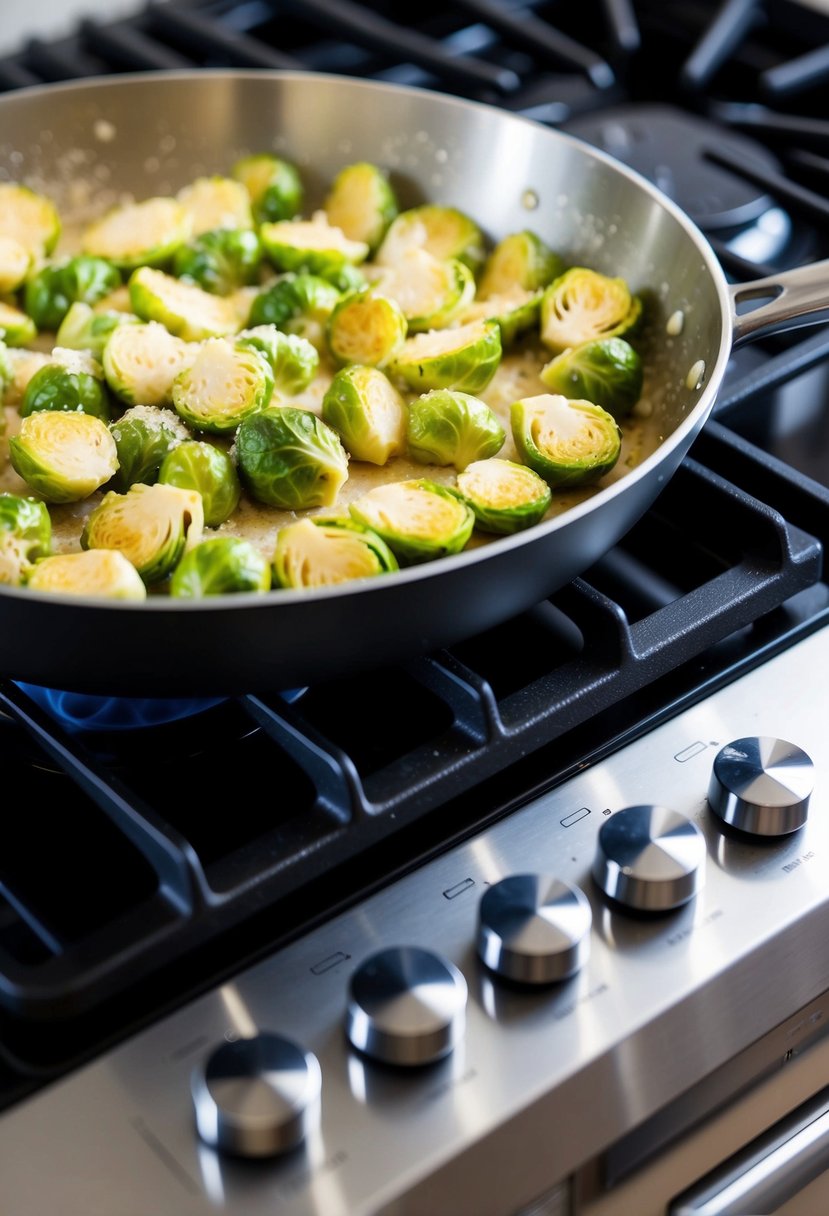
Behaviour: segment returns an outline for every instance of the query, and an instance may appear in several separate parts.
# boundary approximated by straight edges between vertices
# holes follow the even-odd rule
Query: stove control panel
[[[629,909],[646,912],[664,912],[680,907],[694,897],[704,884],[706,842],[701,830],[685,816],[664,806],[638,805],[621,809],[603,824],[600,830],[592,874],[597,884],[606,895]]]
[[[589,902],[580,889],[559,879],[533,874],[510,875],[487,889],[479,904],[477,947],[479,956],[488,968],[502,978],[531,985],[559,982],[572,976],[582,968],[588,958],[592,912]]]

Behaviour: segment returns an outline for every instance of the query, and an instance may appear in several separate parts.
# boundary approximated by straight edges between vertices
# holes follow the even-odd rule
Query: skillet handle
[[[829,320],[829,260],[824,260],[764,278],[743,283],[728,285],[732,306],[732,345],[736,347],[746,341],[801,326]],[[737,314],[737,305],[744,301],[756,299],[768,301],[748,311]]]

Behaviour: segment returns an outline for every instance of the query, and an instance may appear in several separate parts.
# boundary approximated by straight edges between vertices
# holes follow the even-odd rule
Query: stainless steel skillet
[[[270,691],[404,659],[471,635],[539,601],[587,568],[625,533],[657,497],[711,411],[733,345],[757,333],[820,319],[829,307],[829,265],[822,264],[741,288],[730,288],[703,235],[659,190],[614,161],[566,136],[491,108],[417,90],[308,73],[202,72],[134,76],[28,90],[0,98],[0,176],[47,190],[63,209],[111,201],[124,191],[139,197],[175,190],[201,173],[224,172],[242,152],[275,149],[301,165],[312,203],[343,164],[366,159],[387,166],[405,206],[426,198],[453,204],[475,216],[493,239],[527,226],[535,229],[569,261],[622,276],[649,300],[648,394],[659,439],[654,451],[622,478],[560,516],[520,535],[388,577],[312,593],[279,591],[265,596],[236,595],[192,603],[156,598],[139,605],[47,596],[13,588],[0,588],[0,672],[50,687],[105,694],[162,696]],[[738,318],[735,304],[741,298],[762,297],[770,302]],[[684,320],[679,335],[667,333],[667,320],[680,310]]]

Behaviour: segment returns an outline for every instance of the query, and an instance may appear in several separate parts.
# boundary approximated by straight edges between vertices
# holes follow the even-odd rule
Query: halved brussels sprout
[[[557,278],[547,287],[542,298],[540,335],[543,343],[556,353],[596,339],[623,335],[633,330],[640,320],[642,306],[639,298],[632,296],[627,284],[623,278],[612,278],[583,267],[573,267]]]
[[[26,580],[35,562],[51,552],[51,520],[45,504],[36,500],[9,494],[0,494],[0,584],[19,585]]]
[[[96,313],[115,312],[120,312],[134,319],[138,319],[133,312],[128,284],[123,284],[99,300],[93,305],[93,309]]]
[[[237,507],[241,494],[241,488],[235,466],[227,452],[207,442],[188,440],[172,448],[165,457],[161,466],[158,479],[161,483],[198,491],[201,495],[206,526],[214,528],[226,521]]]
[[[241,480],[255,499],[268,504],[294,510],[317,506],[332,506],[348,475],[348,458],[336,432],[310,411],[287,406],[269,408],[245,419],[240,425],[236,441],[238,468]]]
[[[313,274],[336,273],[345,263],[358,264],[366,260],[369,250],[366,242],[350,240],[340,229],[326,222],[324,213],[308,221],[296,220],[262,224],[260,234],[266,252],[277,269],[287,271],[305,270]]]
[[[322,400],[322,416],[324,421],[338,432],[353,458],[379,465],[385,465],[390,458],[401,454],[405,450],[407,410],[404,400],[380,369],[364,366],[352,365],[340,370],[333,379]]]
[[[141,323],[116,326],[103,348],[102,361],[105,378],[111,390],[127,403],[163,406],[172,404],[172,387],[176,377],[194,360],[198,347],[174,336],[159,322]]]
[[[303,187],[299,173],[295,166],[274,155],[264,153],[246,156],[237,161],[232,170],[233,176],[246,187],[251,203],[256,223],[271,222],[293,219],[303,208]]]
[[[643,368],[640,356],[624,339],[614,337],[596,340],[562,352],[547,364],[540,373],[541,380],[555,392],[570,397],[588,400],[600,406],[619,420],[627,415],[640,398],[643,382]]]
[[[3,405],[17,406],[21,403],[27,384],[36,371],[54,361],[53,355],[49,355],[43,352],[19,348],[6,348],[3,343],[3,361],[4,365],[3,378]]]
[[[505,430],[490,407],[476,397],[463,392],[444,390],[435,390],[416,399],[409,406],[407,429],[408,456],[419,463],[443,466],[452,465],[461,471],[471,463],[495,455],[502,447],[506,437]]]
[[[14,292],[24,281],[31,268],[33,260],[33,254],[26,246],[14,237],[0,234],[0,294],[8,294]]]
[[[141,404],[128,410],[109,427],[116,443],[119,467],[111,482],[111,488],[122,493],[135,483],[152,484],[157,481],[163,460],[175,447],[190,439],[190,432],[177,416],[169,410]]]
[[[72,304],[77,301],[91,305],[121,285],[121,274],[117,268],[103,258],[79,255],[62,262],[45,266],[26,283],[24,295],[24,307],[39,329],[57,330]]]
[[[220,434],[234,431],[243,419],[265,407],[269,403],[274,383],[268,362],[259,352],[216,337],[201,344],[192,363],[175,379],[172,389],[173,405],[179,415],[194,429]]]
[[[532,526],[541,520],[549,507],[552,495],[548,484],[531,469],[515,462],[499,459],[488,459],[472,463],[457,476],[457,490],[474,512],[477,526],[482,531],[498,534],[511,534]]]
[[[158,483],[151,486],[139,483],[134,485],[124,494],[109,492],[89,516],[81,537],[81,544],[84,549],[107,549],[119,551],[132,563],[145,583],[150,584],[166,578],[177,564],[184,552],[200,542],[203,531],[203,513],[200,495],[196,492]]]
[[[411,333],[446,327],[454,322],[471,302],[475,294],[474,276],[467,266],[457,260],[441,261],[424,250],[415,248],[408,251],[393,265],[382,272],[376,285],[377,290],[396,301],[407,320],[408,328]]]
[[[81,302],[76,302],[71,305],[59,327],[56,336],[56,344],[63,348],[88,351],[97,358],[101,358],[104,347],[114,330],[125,324],[139,324],[139,319],[131,314],[119,311],[97,311],[88,304]]]
[[[536,234],[529,229],[508,235],[500,241],[487,259],[479,286],[479,297],[486,298],[510,294],[516,289],[532,293],[545,287],[564,271],[564,261]]]
[[[40,411],[23,419],[19,433],[9,440],[9,455],[13,467],[32,489],[48,502],[61,503],[79,501],[107,482],[117,469],[116,445],[107,427],[100,419],[84,413],[56,411]]]
[[[160,322],[173,334],[188,341],[198,341],[208,338],[225,336],[236,333],[242,326],[237,303],[232,298],[213,295],[195,286],[146,265],[134,271],[128,283],[133,311],[143,320]]]
[[[72,369],[52,361],[35,372],[26,386],[20,409],[21,416],[25,418],[39,411],[57,411],[82,412],[109,423],[111,415],[110,400],[102,379],[100,366],[89,356],[89,368],[80,365]]]
[[[28,580],[28,587],[34,590],[62,594],[78,595],[109,599],[137,601],[146,599],[146,588],[135,567],[117,550],[96,549],[85,552],[61,554],[45,558],[37,564]]]
[[[189,217],[192,235],[196,237],[217,229],[251,229],[253,224],[249,194],[244,184],[236,180],[216,175],[209,177],[200,177],[178,191],[177,200]]]
[[[33,258],[39,258],[52,252],[58,240],[61,230],[60,217],[53,203],[48,198],[16,183],[0,183],[0,233],[23,246]]]
[[[5,302],[0,301],[0,335],[7,345],[13,347],[24,346],[33,341],[37,333],[35,324],[26,313]]]
[[[523,461],[553,487],[566,487],[585,484],[595,481],[613,468],[620,454],[621,433],[615,419],[602,408],[587,401],[568,399],[561,395],[543,394],[515,402],[511,408],[511,427],[516,446]]]
[[[185,209],[177,200],[167,197],[155,197],[140,202],[126,204],[116,207],[86,228],[82,236],[82,249],[84,253],[106,259],[122,270],[161,265],[167,262],[175,252],[191,235],[191,218]]]
[[[460,552],[468,541],[474,527],[475,517],[472,509],[448,488],[426,479],[417,479],[378,486],[350,504],[350,513],[355,520],[377,533],[388,545],[402,564],[413,564]]]
[[[271,585],[271,572],[269,563],[249,541],[233,537],[224,536],[208,539],[186,553],[174,570],[170,585],[170,595],[176,598],[200,599],[209,596],[247,592],[267,592]]]
[[[458,259],[475,274],[483,263],[485,256],[485,243],[483,234],[477,223],[469,216],[455,208],[434,204],[424,204],[400,213],[391,224],[377,254],[377,261],[387,265],[397,263],[406,251],[415,248],[424,250],[440,260]]]
[[[268,324],[241,331],[237,339],[237,345],[254,349],[264,356],[269,364],[274,378],[274,392],[290,396],[303,391],[313,380],[319,367],[319,353],[312,343],[294,334],[285,333],[277,329],[275,325]]]
[[[251,228],[231,228],[225,227],[206,231],[180,248],[175,255],[173,263],[174,274],[186,282],[194,283],[211,294],[226,295],[241,286],[255,282],[261,262],[261,246],[257,235]]]
[[[486,299],[477,298],[469,305],[464,308],[458,319],[463,324],[476,320],[493,320],[497,322],[501,333],[502,346],[507,346],[521,333],[538,325],[542,291],[530,292],[515,288],[511,293],[490,296]]]
[[[318,516],[301,520],[282,529],[278,532],[274,563],[275,583],[284,588],[303,588],[329,586],[360,578],[372,577],[399,569],[393,554],[382,538],[370,529],[348,518]]]
[[[483,389],[492,378],[500,362],[502,351],[499,325],[494,321],[475,321],[453,329],[420,334],[406,340],[399,354],[389,364],[390,373],[400,377],[411,389],[420,390],[451,388],[466,392],[476,393]]]
[[[324,332],[329,316],[340,299],[340,292],[320,276],[301,274],[284,276],[256,296],[251,307],[248,323],[250,327],[272,324],[283,330],[304,337],[318,348],[324,344]]]
[[[339,363],[353,363],[382,367],[401,349],[407,334],[407,322],[402,310],[395,301],[370,288],[347,296],[336,305],[328,321],[327,336],[330,351]]]
[[[368,162],[360,162],[346,167],[338,173],[323,206],[330,224],[340,228],[349,239],[366,243],[374,251],[380,244],[389,226],[398,213],[397,200],[386,175],[382,169]]]

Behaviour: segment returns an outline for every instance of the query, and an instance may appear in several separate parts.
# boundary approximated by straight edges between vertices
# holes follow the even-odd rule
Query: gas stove
[[[9,781],[22,791],[0,867],[0,1204],[4,1216],[62,1212],[174,1216],[213,1212],[637,1215],[702,1210],[698,1181],[764,1133],[768,1150],[789,1142],[827,1075],[826,701],[819,682],[829,660],[823,550],[829,536],[829,338],[824,326],[736,351],[711,420],[655,506],[598,564],[552,598],[481,636],[405,665],[281,694],[177,707],[99,701],[0,682],[0,754]],[[735,281],[828,255],[828,16],[801,4],[600,3],[570,6],[473,0],[418,8],[416,26],[393,6],[330,0],[168,0],[120,21],[87,22],[67,40],[31,43],[0,62],[0,88],[123,71],[230,66],[331,70],[467,95],[567,130],[634,165],[690,211]],[[226,739],[227,763],[215,765],[210,740]],[[239,799],[238,771],[254,795]]]

